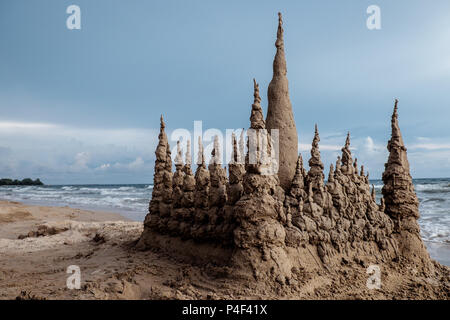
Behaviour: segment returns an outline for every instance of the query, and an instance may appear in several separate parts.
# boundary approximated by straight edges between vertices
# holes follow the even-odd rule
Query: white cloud
[[[367,138],[366,136],[365,142],[362,149],[363,150],[369,154],[379,153],[383,151],[385,147],[384,146],[375,144],[373,139],[369,136]]]
[[[129,168],[134,170],[142,168],[144,164],[144,159],[143,161],[142,157],[137,157],[135,160],[128,165]]]
[[[409,147],[409,149],[413,150],[416,149],[435,150],[450,150],[450,143],[420,143],[418,144],[414,144]]]
[[[10,122],[0,121],[0,129],[1,131],[8,130],[6,131],[23,130],[27,130],[44,129],[55,128],[58,127],[52,124],[42,123],[37,123],[17,122]]]
[[[112,166],[108,163],[104,164],[103,164],[99,167],[95,169],[102,170],[106,170]]]
[[[80,152],[76,154],[74,164],[70,167],[75,171],[82,171],[88,169],[88,168],[87,164],[90,158],[90,156],[88,152]]]
[[[81,128],[66,126],[55,124],[0,121],[0,175],[11,177],[38,177],[47,183],[97,183],[126,182],[144,182],[151,181],[152,169],[157,138],[159,130],[134,128],[103,129]]]

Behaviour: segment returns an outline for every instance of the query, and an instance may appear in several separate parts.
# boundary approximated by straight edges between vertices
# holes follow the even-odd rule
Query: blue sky
[[[354,153],[370,172],[372,178],[380,178],[387,155],[386,145],[390,132],[390,119],[394,97],[399,99],[400,123],[408,151],[413,177],[450,177],[450,2],[444,0],[431,2],[419,1],[308,0],[278,1],[171,1],[105,0],[87,1],[43,0],[39,1],[3,0],[0,4],[0,177],[39,177],[46,183],[148,183],[152,181],[154,156],[160,113],[164,114],[169,132],[178,128],[193,130],[193,120],[203,120],[203,129],[216,128],[220,129],[248,127],[252,96],[252,77],[260,83],[263,109],[267,106],[266,88],[271,78],[278,10],[284,15],[285,42],[291,96],[302,154],[307,160],[315,122],[319,125],[323,163],[328,167],[335,159],[349,129],[351,133]],[[81,7],[81,30],[68,30],[66,9],[71,3]],[[367,7],[374,4],[381,8],[381,30],[367,30]]]

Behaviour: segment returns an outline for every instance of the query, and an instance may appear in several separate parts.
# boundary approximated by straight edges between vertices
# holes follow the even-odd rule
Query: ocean
[[[152,185],[146,184],[124,184],[120,185],[57,185],[35,186],[0,186],[0,199],[22,202],[26,204],[32,204],[52,206],[69,206],[82,209],[97,210],[120,213],[124,217],[137,221],[143,221],[148,209],[148,204],[152,191]],[[443,179],[417,179],[413,180],[420,203],[420,211],[421,215],[419,222],[423,239],[431,242],[442,243],[450,243],[450,178]],[[382,180],[373,180],[377,195],[377,201],[380,202],[382,184]]]

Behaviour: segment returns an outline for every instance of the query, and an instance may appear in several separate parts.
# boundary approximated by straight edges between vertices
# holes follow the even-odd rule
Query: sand
[[[118,214],[75,209],[68,207],[49,207],[25,205],[16,202],[0,201],[0,299],[108,299],[249,299],[253,298],[280,299],[417,299],[425,297],[439,299],[448,299],[449,285],[445,285],[446,290],[434,291],[433,279],[425,278],[420,275],[414,278],[394,272],[382,272],[382,288],[370,290],[366,286],[367,276],[365,267],[354,261],[346,261],[341,268],[330,277],[328,272],[313,274],[303,274],[301,278],[301,289],[289,293],[284,287],[278,294],[264,291],[255,284],[251,286],[234,283],[222,275],[227,272],[223,268],[207,265],[192,266],[161,252],[135,250],[134,246],[142,231],[142,223],[129,221]],[[81,285],[79,290],[67,288],[66,281],[69,276],[66,269],[72,265],[79,266],[81,271]],[[448,246],[433,244],[432,252],[445,252],[448,259]],[[29,231],[46,230],[39,238],[30,233],[31,237],[27,237]],[[48,230],[53,230],[52,234],[45,235]]]

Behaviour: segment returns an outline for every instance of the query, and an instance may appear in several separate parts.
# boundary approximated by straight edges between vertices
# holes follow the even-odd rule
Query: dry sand
[[[304,274],[300,280],[301,289],[289,292],[289,288],[280,288],[280,292],[266,292],[256,284],[251,285],[231,282],[224,277],[226,270],[211,265],[203,266],[193,266],[176,260],[161,252],[148,251],[144,252],[136,251],[134,245],[142,231],[142,223],[129,221],[117,214],[82,210],[65,207],[48,207],[24,205],[16,202],[0,201],[0,299],[30,298],[37,299],[248,299],[252,298],[281,299],[415,299],[425,296],[440,299],[448,299],[449,293],[448,279],[444,279],[446,289],[434,292],[433,280],[419,275],[413,279],[396,272],[382,272],[382,289],[369,290],[366,286],[367,275],[366,268],[355,261],[346,261],[339,270],[313,274]],[[66,281],[69,276],[66,272],[69,265],[78,265],[81,270],[81,289],[69,290],[66,286]],[[41,230],[41,236],[36,237],[36,233],[29,232]],[[435,250],[443,250],[442,246]],[[18,238],[29,235],[32,237]]]

